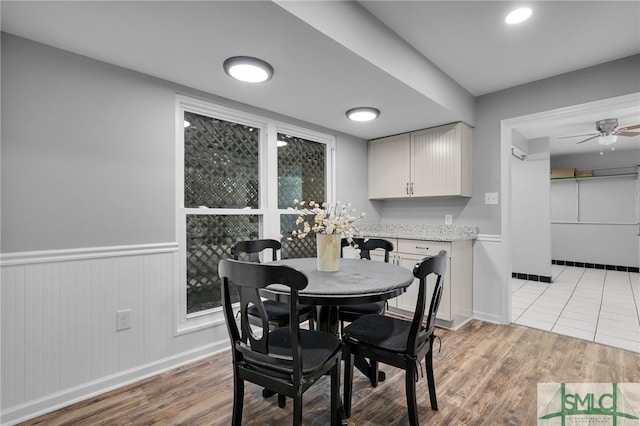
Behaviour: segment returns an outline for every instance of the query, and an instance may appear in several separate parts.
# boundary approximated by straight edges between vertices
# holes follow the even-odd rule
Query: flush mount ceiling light
[[[350,109],[346,112],[346,115],[350,120],[355,121],[370,121],[375,119],[379,117],[380,113],[378,109],[370,107],[358,107]]]
[[[244,82],[253,83],[260,83],[271,79],[273,72],[273,68],[266,62],[253,57],[243,56],[237,56],[225,59],[223,66],[226,73],[233,78]]]
[[[525,8],[520,8],[513,11],[509,13],[505,19],[505,22],[510,25],[517,24],[525,21],[531,17],[533,11],[529,8],[523,7]]]

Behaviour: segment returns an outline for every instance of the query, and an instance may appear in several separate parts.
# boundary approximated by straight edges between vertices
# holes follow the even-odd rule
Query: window
[[[295,225],[296,214],[291,208],[294,199],[331,201],[332,175],[331,168],[334,139],[328,136],[214,105],[178,96],[177,119],[177,184],[177,237],[179,244],[179,270],[177,306],[178,333],[207,326],[223,319],[220,309],[221,305],[220,284],[217,269],[219,260],[230,256],[230,249],[235,242],[243,239],[272,238],[279,239],[283,242],[282,257],[302,257],[313,256],[315,252],[315,240],[311,238],[289,242],[286,238]]]

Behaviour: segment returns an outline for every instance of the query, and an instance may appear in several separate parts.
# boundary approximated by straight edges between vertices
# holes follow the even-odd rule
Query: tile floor
[[[548,331],[640,353],[640,273],[634,273],[552,265],[553,283],[545,283],[512,278],[512,321],[517,324]]]

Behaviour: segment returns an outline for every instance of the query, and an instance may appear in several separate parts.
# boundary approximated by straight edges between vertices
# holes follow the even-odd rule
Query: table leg
[[[384,381],[386,379],[386,375],[384,372],[380,371],[364,358],[363,357],[355,356],[354,359],[354,366],[360,371],[367,377],[368,377],[373,387],[377,386],[378,382]]]
[[[317,330],[323,331],[338,335],[338,322],[338,306],[317,306],[318,320]]]

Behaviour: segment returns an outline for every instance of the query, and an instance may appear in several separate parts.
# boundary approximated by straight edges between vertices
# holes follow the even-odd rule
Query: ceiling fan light
[[[616,142],[617,140],[617,135],[613,134],[604,134],[600,136],[599,135],[598,142],[599,144],[607,146],[612,144]]]
[[[267,81],[273,76],[273,68],[266,62],[253,57],[243,56],[234,56],[224,61],[223,67],[226,73],[233,78],[248,83],[259,83]]]
[[[378,109],[370,107],[359,107],[350,109],[346,112],[346,116],[353,121],[370,121],[375,119],[379,117],[380,113]]]

